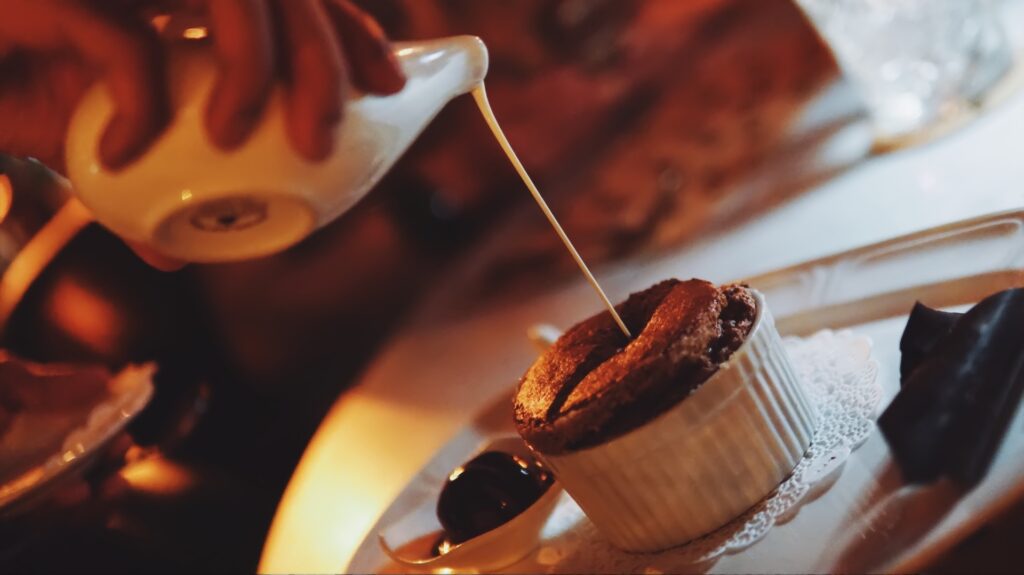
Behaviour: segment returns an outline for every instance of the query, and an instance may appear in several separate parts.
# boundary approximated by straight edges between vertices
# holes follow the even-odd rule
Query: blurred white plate
[[[63,482],[78,476],[149,402],[153,393],[152,377],[157,369],[153,364],[127,367],[107,382],[105,394],[101,394],[93,401],[57,410],[25,410],[14,415],[10,427],[0,437],[0,518],[28,510],[30,506]]]
[[[899,389],[899,340],[912,304],[919,299],[932,307],[963,308],[996,291],[1024,285],[1024,210],[963,221],[805,263],[745,280],[766,295],[783,335],[806,335],[822,329],[849,329],[874,341],[873,353],[880,366],[878,377],[884,393],[883,409]],[[960,494],[944,483],[919,489],[903,486],[883,438],[876,432],[851,456],[838,480],[818,499],[808,503],[792,521],[775,527],[755,546],[706,566],[708,572],[909,572],[919,570],[1024,495],[1024,413],[1019,412],[987,477],[970,492]],[[507,393],[480,414],[437,453],[388,507],[382,520],[411,508],[425,496],[423,477],[446,473],[488,438],[512,430],[510,400]],[[379,548],[376,535],[379,525],[371,529],[345,570],[351,572],[378,572],[389,568],[389,560]],[[563,558],[544,566],[545,570],[579,572],[582,565]],[[588,563],[585,571],[601,570]]]

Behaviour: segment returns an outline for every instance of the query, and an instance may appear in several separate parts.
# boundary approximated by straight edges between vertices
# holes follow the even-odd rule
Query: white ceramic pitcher
[[[99,222],[121,236],[149,246],[163,254],[188,261],[211,262],[247,259],[275,253],[293,244],[346,211],[370,190],[449,100],[468,91],[484,79],[488,65],[487,49],[477,37],[461,36],[423,42],[395,44],[395,52],[408,79],[401,93],[383,97],[355,94],[347,100],[332,155],[321,163],[308,162],[293,150],[285,129],[284,108],[280,88],[271,96],[261,123],[243,146],[231,152],[220,151],[209,139],[204,123],[204,110],[214,80],[215,64],[209,48],[201,45],[183,46],[169,57],[170,92],[174,115],[172,123],[142,158],[118,172],[107,171],[98,158],[99,140],[115,109],[105,86],[98,84],[84,97],[71,122],[66,143],[67,170],[75,192]]]

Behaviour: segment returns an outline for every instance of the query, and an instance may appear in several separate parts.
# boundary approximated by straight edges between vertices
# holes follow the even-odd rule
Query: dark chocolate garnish
[[[987,471],[1024,391],[1024,289],[1005,290],[987,298],[963,315],[908,376],[903,388],[879,419],[879,426],[906,479],[911,482],[929,482],[944,474],[966,487],[977,483]]]
[[[963,315],[962,313],[948,312],[933,309],[917,302],[912,310],[900,342],[901,359],[900,372],[902,385],[910,374],[952,329],[955,324]]]
[[[544,494],[554,481],[552,475],[536,461],[507,453],[488,450],[454,471],[446,482],[438,500],[437,515],[445,531],[445,538],[439,544],[457,544],[491,530],[505,523],[524,511]]]

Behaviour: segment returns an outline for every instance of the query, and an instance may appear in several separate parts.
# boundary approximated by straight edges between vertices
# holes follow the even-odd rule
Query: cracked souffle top
[[[615,308],[635,337],[628,341],[607,311],[588,318],[565,332],[551,348],[541,355],[523,377],[515,397],[514,414],[517,430],[535,449],[552,454],[581,449],[608,441],[640,426],[677,404],[705,382],[743,342],[756,318],[756,303],[749,289],[739,284],[720,287],[697,278],[686,281],[670,279],[634,294]]]

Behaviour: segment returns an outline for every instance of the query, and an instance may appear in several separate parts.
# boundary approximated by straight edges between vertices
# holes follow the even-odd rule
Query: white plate
[[[783,334],[806,334],[825,328],[848,328],[873,340],[875,358],[880,364],[879,380],[885,392],[882,404],[886,406],[899,387],[899,339],[911,307],[917,299],[938,307],[967,306],[998,290],[1024,285],[1024,212],[1011,212],[956,223],[781,270],[746,280],[765,293]],[[915,490],[903,488],[882,436],[876,432],[849,460],[840,477],[820,498],[804,506],[794,520],[774,528],[761,542],[740,553],[724,557],[708,568],[714,572],[798,572],[887,570],[910,571],[919,569],[1024,495],[1024,418],[1019,412],[989,474],[976,488],[960,496],[944,485]],[[394,500],[356,552],[346,570],[352,572],[376,572],[388,567],[388,560],[376,543],[377,526],[405,513],[423,498],[425,488],[458,464],[489,437],[512,430],[510,402],[508,394],[482,412],[439,451]],[[572,563],[556,565],[559,571],[573,571]]]
[[[0,455],[17,453],[18,464],[13,473],[5,473],[6,479],[0,485],[0,518],[28,511],[33,503],[37,502],[57,486],[83,472],[103,451],[106,446],[149,402],[153,393],[152,377],[156,369],[152,364],[129,366],[110,379],[106,386],[106,393],[94,402],[57,413],[27,412],[18,414],[10,432],[0,438]],[[53,435],[55,424],[64,426],[52,440],[39,442],[35,447],[27,446],[20,439],[47,434]]]

